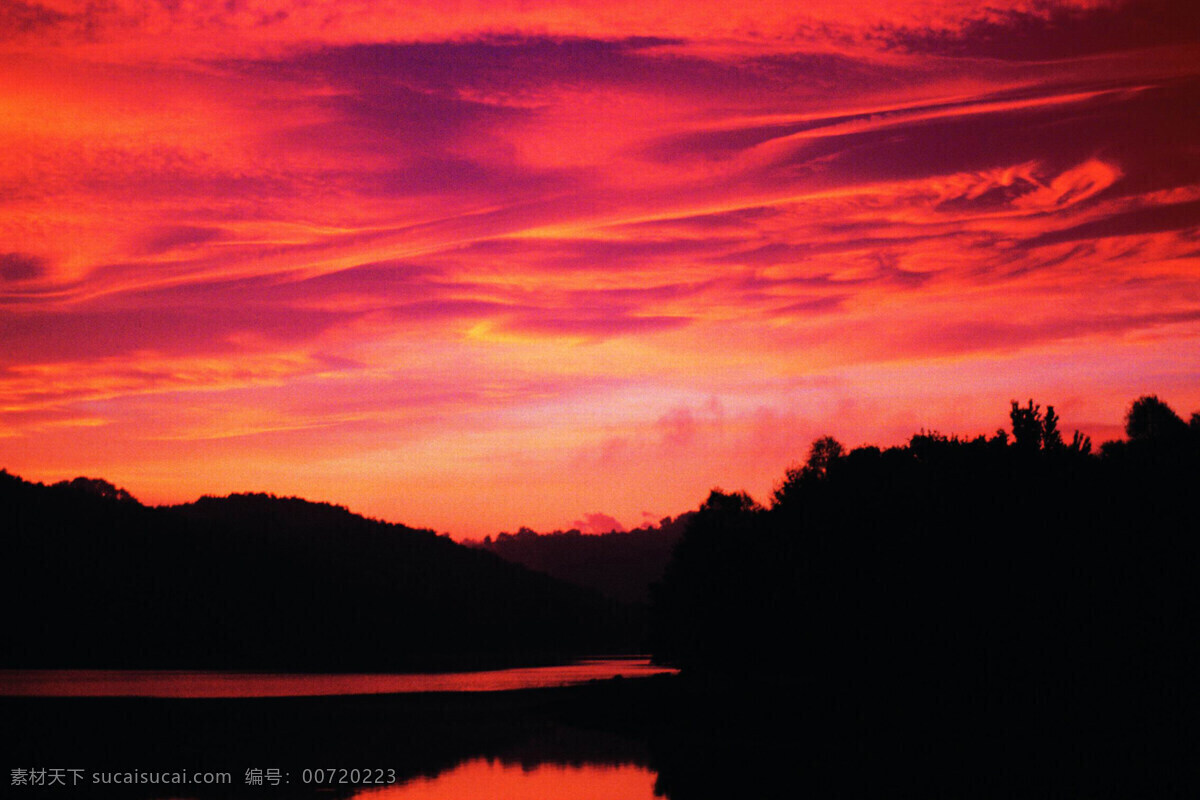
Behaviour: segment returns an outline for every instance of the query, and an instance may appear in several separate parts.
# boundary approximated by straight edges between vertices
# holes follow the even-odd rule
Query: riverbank
[[[417,776],[430,776],[473,757],[509,759],[522,763],[584,763],[649,765],[650,755],[639,710],[652,708],[651,697],[671,692],[668,681],[652,678],[606,680],[580,686],[495,692],[453,692],[278,698],[0,698],[0,718],[5,719],[4,769],[83,769],[88,774],[104,771],[195,771],[231,773],[234,783],[219,787],[191,786],[186,797],[261,796],[266,790],[285,797],[349,796],[360,788],[350,784],[303,784],[302,771],[320,769],[384,769],[399,783]],[[87,787],[82,796],[157,797],[162,787]],[[285,787],[246,786],[244,777],[248,769],[275,770],[292,777]]]

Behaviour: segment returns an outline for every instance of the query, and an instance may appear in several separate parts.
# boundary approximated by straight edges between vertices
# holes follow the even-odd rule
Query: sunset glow
[[[697,2],[378,3],[275,0],[106,3],[0,0],[0,467],[33,481],[103,476],[147,503],[185,502],[203,494],[262,491],[336,502],[368,515],[474,538],[502,530],[584,527],[610,516],[628,528],[694,508],[715,485],[763,499],[814,438],[829,433],[848,445],[901,443],[920,428],[975,436],[1004,425],[1010,398],[1055,404],[1065,429],[1115,439],[1131,399],[1154,392],[1184,415],[1200,409],[1200,13],[1184,0],[999,0],[986,8],[965,0],[721,4]]]

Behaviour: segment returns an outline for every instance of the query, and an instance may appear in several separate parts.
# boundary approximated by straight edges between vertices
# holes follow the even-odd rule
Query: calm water
[[[675,672],[671,669],[652,666],[647,658],[598,658],[574,662],[569,665],[455,673],[389,674],[305,674],[192,671],[86,670],[0,670],[0,696],[81,697],[144,697],[211,698],[288,697],[434,692],[482,692],[557,687],[621,676],[629,678]]]
[[[290,800],[315,800],[336,789],[336,796],[370,800],[652,800],[659,774],[639,733],[578,727],[555,716],[553,709],[496,696],[364,700],[242,704],[142,703],[135,700],[94,702],[84,698],[266,698],[449,692],[478,693],[563,686],[621,676],[630,678],[674,672],[651,665],[646,657],[592,658],[560,666],[439,674],[284,674],[187,671],[0,670],[0,698],[7,696],[14,716],[5,722],[22,731],[21,744],[6,767],[76,767],[88,770],[174,770],[183,767],[228,772],[243,791],[247,767],[282,767],[289,775],[288,785],[264,793]],[[305,779],[303,771],[321,767],[394,769],[397,784],[381,786],[326,785],[322,778]],[[192,784],[170,793],[143,795],[162,800],[184,797],[213,800],[227,796],[221,787]],[[103,729],[104,736],[94,740],[89,732]],[[84,797],[87,789],[63,794]],[[108,796],[121,796],[116,786]]]

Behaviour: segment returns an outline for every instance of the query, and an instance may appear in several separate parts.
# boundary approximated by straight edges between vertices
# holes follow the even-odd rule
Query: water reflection
[[[465,798],[485,798],[495,800],[649,800],[656,797],[654,790],[656,775],[652,770],[641,766],[592,764],[574,765],[544,763],[531,767],[493,759],[480,758],[467,761],[432,778],[417,778],[405,784],[363,791],[353,796],[362,800],[461,800]]]
[[[652,666],[647,658],[595,658],[564,665],[471,672],[404,674],[299,674],[196,671],[94,670],[0,670],[0,695],[34,697],[151,697],[174,698],[250,698],[419,693],[424,692],[486,692],[558,687],[621,676],[629,678],[674,672],[666,668]]]
[[[289,800],[366,797],[438,796],[472,798],[585,798],[594,790],[612,798],[651,797],[663,771],[654,762],[646,728],[662,717],[654,708],[661,689],[669,691],[674,675],[637,679],[598,681],[567,687],[516,691],[346,695],[340,696],[188,699],[137,697],[0,697],[0,716],[13,736],[3,749],[8,767],[77,767],[88,771],[226,772],[233,776],[232,786],[182,786],[178,795],[203,800],[274,797]],[[395,786],[372,786],[347,775],[342,785],[303,779],[305,769],[383,769],[394,773]],[[88,786],[87,797],[147,800],[163,797],[164,786]],[[251,768],[290,776],[286,786],[251,786],[244,777]]]

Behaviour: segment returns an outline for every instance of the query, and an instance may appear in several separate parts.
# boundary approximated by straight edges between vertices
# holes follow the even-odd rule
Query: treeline
[[[712,681],[753,681],[771,691],[840,703],[828,716],[880,725],[888,708],[913,731],[941,724],[949,732],[969,719],[974,734],[991,724],[1005,746],[1037,736],[1072,745],[1111,735],[1106,747],[1127,746],[1129,736],[1175,749],[1182,740],[1164,733],[1172,726],[1195,726],[1194,682],[1200,663],[1200,547],[1196,499],[1200,481],[1200,414],[1187,423],[1157,397],[1141,397],[1128,408],[1126,441],[1107,442],[1095,454],[1086,436],[1064,441],[1053,409],[1012,403],[1009,432],[969,440],[922,432],[901,447],[846,449],[829,437],[815,441],[805,464],[789,471],[766,507],[742,493],[712,492],[689,526],[654,596],[654,656]]]
[[[307,670],[418,670],[505,665],[630,647],[628,611],[619,604],[429,532],[363,518],[338,506],[259,494],[232,495],[169,508],[148,508],[105,481],[84,478],[45,487],[0,471],[0,580],[4,590],[5,667],[248,668]]]
[[[660,580],[675,547],[694,512],[687,512],[675,518],[665,517],[658,524],[629,531],[616,531],[600,534],[583,534],[578,529],[541,534],[523,526],[515,534],[506,532],[467,544],[493,553],[505,559],[574,584],[594,589],[614,599],[631,604],[645,604],[649,602],[650,585]]]

